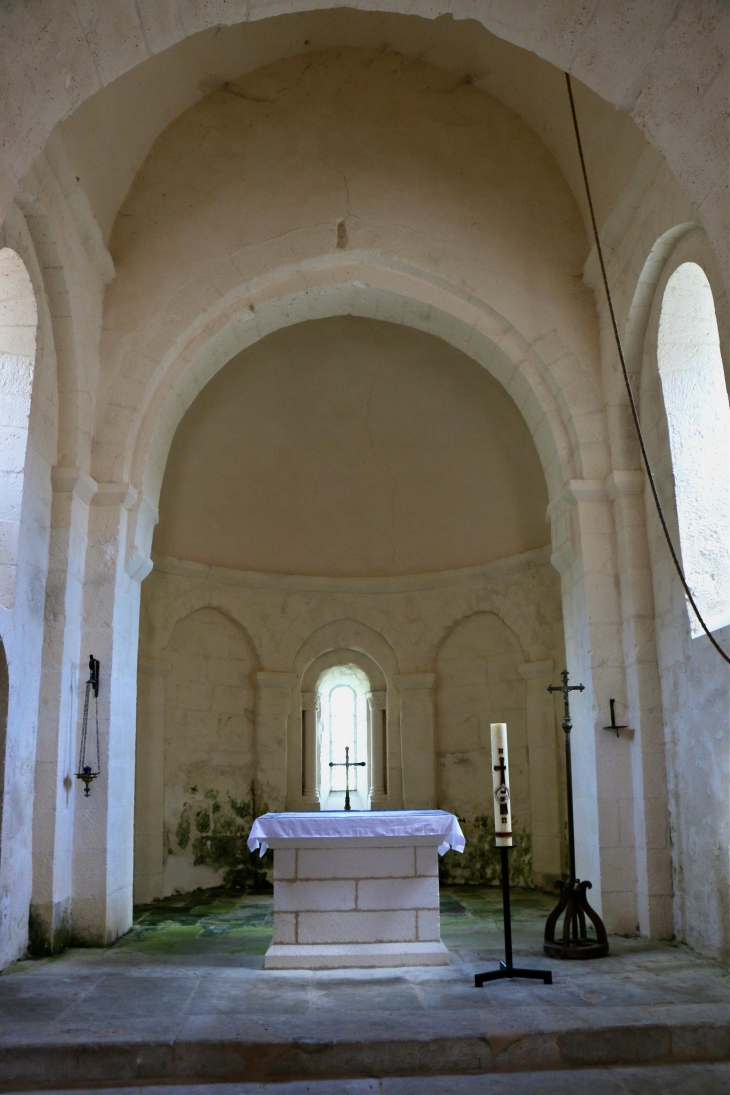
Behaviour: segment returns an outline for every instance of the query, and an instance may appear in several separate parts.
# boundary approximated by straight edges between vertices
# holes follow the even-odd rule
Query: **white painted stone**
[[[408,909],[373,912],[302,912],[298,914],[298,942],[306,944],[377,943],[416,941],[416,911]]]
[[[437,878],[413,879],[384,879],[358,880],[357,885],[357,909],[362,910],[386,910],[398,908],[439,909],[439,887]]]
[[[442,942],[419,942],[394,943],[393,942],[372,944],[364,943],[282,946],[272,945],[265,956],[264,965],[266,969],[321,969],[415,966],[438,966],[451,964],[449,952]]]
[[[438,854],[436,850],[432,848],[416,848],[416,874],[419,876],[438,876]]]
[[[310,911],[353,910],[356,906],[355,894],[356,890],[355,882],[351,880],[319,880],[315,882],[295,881],[284,881],[275,879],[274,896],[274,912],[290,910],[299,912]]]
[[[351,850],[300,848],[297,853],[297,877],[301,879],[350,878],[411,878],[415,872],[415,856],[421,849],[410,847],[383,847],[359,848],[355,854]]]
[[[440,920],[438,906],[434,909],[419,909],[417,913],[417,931],[419,941],[440,941]]]

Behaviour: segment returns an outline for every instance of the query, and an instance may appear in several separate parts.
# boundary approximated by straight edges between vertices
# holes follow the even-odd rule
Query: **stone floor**
[[[348,971],[263,971],[262,957],[271,937],[271,898],[210,891],[171,899],[139,910],[133,930],[109,950],[73,950],[54,959],[18,962],[0,976],[0,1090],[124,1084],[247,1081],[214,1089],[220,1095],[266,1092],[369,1095],[459,1095],[585,1091],[593,1095],[661,1091],[700,1095],[730,1092],[730,971],[679,946],[613,937],[610,957],[592,962],[552,962],[541,954],[541,934],[551,898],[532,892],[513,892],[515,958],[553,971],[554,985],[514,980],[474,989],[473,972],[495,966],[503,945],[500,893],[492,889],[451,888],[442,890],[442,937],[452,953],[451,967]]]

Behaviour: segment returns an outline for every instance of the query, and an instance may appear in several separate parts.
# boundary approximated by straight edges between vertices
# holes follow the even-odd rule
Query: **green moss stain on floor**
[[[273,894],[244,894],[236,890],[212,889],[172,896],[135,908],[133,928],[114,946],[149,955],[263,955],[271,942],[273,931]],[[501,948],[503,939],[501,890],[491,887],[451,886],[441,888],[441,929],[443,941],[452,952],[483,952]],[[534,890],[516,890],[512,891],[512,919],[514,936],[528,946],[540,947],[546,918],[556,902],[556,897]]]
[[[479,953],[501,953],[504,943],[502,896],[501,889],[489,887],[457,886],[447,887],[441,886],[441,938],[452,954],[461,953],[466,960]],[[537,890],[511,889],[511,904],[513,941],[516,949],[541,953],[545,922],[557,902],[557,897]]]
[[[147,905],[135,907],[133,929],[117,942],[116,946],[151,955],[184,955],[227,954],[263,955],[271,942],[273,931],[273,897],[269,894],[243,894],[239,891],[212,889],[168,897]]]

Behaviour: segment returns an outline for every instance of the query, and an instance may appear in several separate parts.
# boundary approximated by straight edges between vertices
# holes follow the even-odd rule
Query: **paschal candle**
[[[492,771],[495,818],[495,841],[497,847],[509,847],[513,846],[509,779],[507,733],[507,725],[503,723],[491,724]]]

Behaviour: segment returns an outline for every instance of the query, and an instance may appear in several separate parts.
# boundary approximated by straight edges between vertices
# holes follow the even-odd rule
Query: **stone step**
[[[442,1091],[443,1077],[458,1073],[488,1074],[626,1066],[654,1066],[730,1062],[730,1007],[723,1004],[590,1009],[590,1019],[573,1009],[561,1008],[501,1016],[475,1011],[414,1017],[388,1013],[314,1021],[272,1014],[248,1019],[218,1015],[198,1019],[174,1036],[155,1037],[154,1019],[121,1036],[108,1027],[99,1034],[70,1027],[61,1035],[11,1040],[7,1034],[0,1036],[0,1091],[21,1088],[145,1082],[173,1083],[310,1081],[380,1077],[416,1076],[422,1090]],[[428,1076],[436,1086],[425,1087]]]
[[[200,1085],[175,1085],[94,1089],[45,1091],[43,1095],[133,1095],[671,1095],[727,1095],[730,1090],[730,1063],[571,1070],[429,1077],[407,1077],[376,1079],[307,1081],[266,1084],[257,1083]]]

